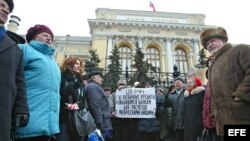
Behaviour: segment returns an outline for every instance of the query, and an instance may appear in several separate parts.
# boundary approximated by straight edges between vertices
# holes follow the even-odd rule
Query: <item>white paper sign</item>
[[[127,88],[119,90],[116,91],[116,97],[115,106],[116,116],[120,118],[155,118],[156,100],[155,89],[154,87],[152,88]]]

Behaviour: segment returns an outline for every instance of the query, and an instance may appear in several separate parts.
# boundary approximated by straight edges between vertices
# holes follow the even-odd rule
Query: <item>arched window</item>
[[[131,67],[132,63],[132,52],[130,48],[128,46],[124,45],[119,47],[120,55],[120,62],[122,70],[126,70],[126,68],[127,66],[129,71],[133,70],[132,69]]]
[[[153,47],[148,47],[146,51],[146,59],[148,63],[152,64],[152,66],[157,67],[161,68],[160,67],[160,55],[159,50]]]
[[[175,62],[178,67],[180,72],[183,73],[187,73],[188,71],[188,66],[187,53],[181,48],[176,48],[175,53]]]

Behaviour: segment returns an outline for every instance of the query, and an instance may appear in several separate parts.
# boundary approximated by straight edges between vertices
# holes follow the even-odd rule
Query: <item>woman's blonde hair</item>
[[[79,60],[81,68],[80,66],[80,74],[82,74],[83,70],[83,63],[80,58],[71,56],[71,57],[65,59],[61,67],[61,72],[64,72],[68,70],[72,72],[73,66],[77,61],[78,60]]]

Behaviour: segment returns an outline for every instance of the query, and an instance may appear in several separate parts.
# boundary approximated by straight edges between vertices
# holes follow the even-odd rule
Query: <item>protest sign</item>
[[[119,90],[116,91],[116,95],[115,108],[116,116],[120,118],[155,118],[156,100],[155,89],[154,87],[152,88],[127,88]]]

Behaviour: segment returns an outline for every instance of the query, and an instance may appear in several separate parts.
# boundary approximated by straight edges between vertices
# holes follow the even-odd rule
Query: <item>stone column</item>
[[[167,72],[172,72],[173,70],[173,58],[172,51],[171,47],[172,49],[170,39],[167,39],[166,41],[167,55],[168,65]]]
[[[142,48],[142,38],[138,38],[139,49],[140,48]]]
[[[164,72],[166,71],[166,67],[165,58],[166,54],[164,50],[161,54],[161,58],[162,62],[161,60],[162,64],[161,70]]]
[[[192,69],[194,66],[193,59],[193,55],[192,51],[189,55],[190,65]]]
[[[194,64],[198,64],[199,56],[199,47],[198,40],[194,40],[194,51],[195,55],[194,53],[195,60]]]
[[[107,58],[111,55],[113,43],[112,41],[112,37],[110,35],[108,38],[108,44],[107,53],[105,54],[107,54],[106,58]],[[106,69],[110,63],[110,60],[108,59],[106,59],[106,67],[105,65]]]

